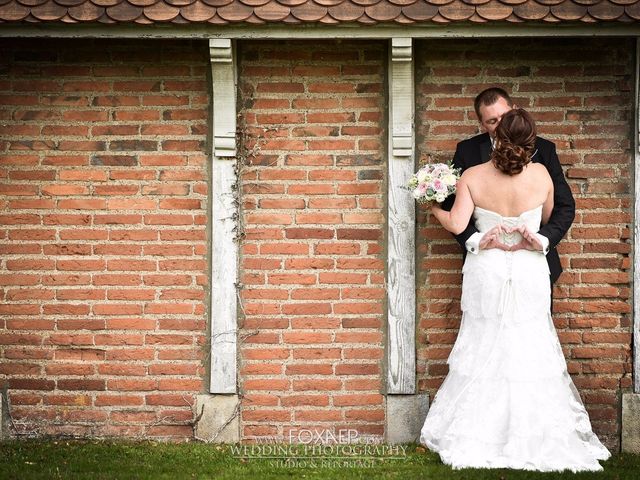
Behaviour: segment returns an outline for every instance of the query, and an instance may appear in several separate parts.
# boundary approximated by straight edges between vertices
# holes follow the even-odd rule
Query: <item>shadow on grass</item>
[[[286,478],[331,480],[338,479],[446,479],[459,480],[588,479],[635,480],[640,478],[640,455],[623,454],[615,455],[606,462],[602,462],[604,472],[560,473],[545,473],[499,469],[474,469],[454,470],[442,464],[438,456],[417,445],[406,445],[381,455],[380,450],[344,455],[328,448],[315,456],[304,450],[292,450],[293,445],[283,445],[281,449],[247,448],[243,445],[217,445],[198,443],[167,443],[110,441],[23,440],[0,443],[0,479],[154,479],[235,479],[256,478],[262,480]]]

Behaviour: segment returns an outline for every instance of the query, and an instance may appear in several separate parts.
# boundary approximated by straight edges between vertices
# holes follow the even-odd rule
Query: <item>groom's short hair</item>
[[[497,102],[500,98],[504,98],[507,102],[509,106],[513,106],[513,102],[508,93],[503,89],[499,87],[492,87],[484,90],[477,95],[474,101],[474,108],[479,121],[483,121],[482,120],[480,112],[480,108],[482,105],[487,106],[492,105]]]

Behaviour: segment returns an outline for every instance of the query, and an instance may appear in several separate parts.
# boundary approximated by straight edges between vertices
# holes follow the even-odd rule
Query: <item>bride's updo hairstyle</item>
[[[524,167],[531,161],[531,157],[534,152],[536,133],[535,122],[529,113],[523,109],[515,108],[504,114],[495,131],[496,135],[496,144],[491,157],[493,164],[502,172],[511,176],[521,173]]]

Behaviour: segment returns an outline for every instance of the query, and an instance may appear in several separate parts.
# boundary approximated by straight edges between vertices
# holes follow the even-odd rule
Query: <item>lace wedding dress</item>
[[[603,470],[598,461],[609,458],[610,453],[592,431],[589,418],[578,393],[567,371],[565,359],[550,315],[550,292],[549,269],[545,258],[541,253],[524,250],[511,252],[492,248],[467,257],[464,266],[461,305],[463,316],[457,339],[448,360],[449,372],[434,399],[421,432],[420,442],[431,450],[438,452],[443,462],[455,468],[508,468],[547,471],[592,471]],[[478,230],[484,232],[499,224],[510,226],[525,224],[532,232],[539,229],[542,211],[541,206],[514,217],[503,217],[494,212],[476,207],[473,214]],[[520,233],[504,234],[503,242],[509,246],[521,241]]]

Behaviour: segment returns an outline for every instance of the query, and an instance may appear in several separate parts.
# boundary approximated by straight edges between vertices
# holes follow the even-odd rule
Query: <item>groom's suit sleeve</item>
[[[456,240],[466,253],[466,242],[473,234],[478,232],[472,219],[471,219],[465,230],[461,233],[454,236]],[[462,142],[457,144],[456,150],[452,163],[453,167],[461,169],[461,173],[465,170],[467,165],[464,152],[467,148],[464,147]],[[450,211],[455,201],[455,195],[451,195],[443,202],[442,207],[445,211]]]
[[[557,155],[555,144],[549,141],[541,139],[541,150],[544,150],[542,160],[546,167],[552,179],[554,188],[554,205],[551,216],[547,224],[541,227],[538,233],[549,239],[549,248],[555,248],[568,231],[575,217],[575,202],[570,188],[566,181],[562,168]]]

